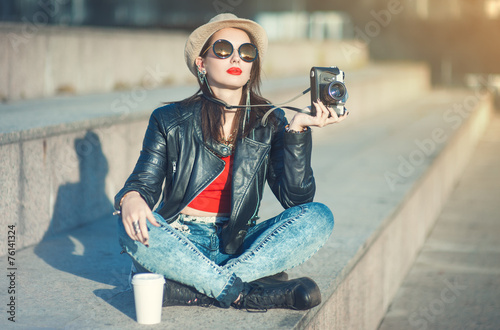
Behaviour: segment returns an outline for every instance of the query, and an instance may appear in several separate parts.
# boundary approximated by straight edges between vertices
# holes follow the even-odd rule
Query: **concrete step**
[[[139,30],[46,25],[40,24],[33,25],[27,21],[22,23],[0,23],[0,101],[13,101],[54,96],[63,93],[78,95],[99,92],[108,92],[136,88],[147,88],[190,83],[195,83],[195,78],[186,67],[184,60],[184,47],[189,33],[180,31],[150,30]],[[324,66],[333,64],[329,62],[331,58],[335,59],[336,64],[347,69],[359,68],[369,61],[369,51],[367,45],[357,40],[333,40],[311,41],[305,39],[285,42],[271,41],[263,66],[264,72],[270,77],[289,77],[307,71],[311,65]]]
[[[0,234],[6,234],[6,225],[15,223],[18,227],[18,248],[26,247],[37,243],[45,237],[90,223],[112,212],[111,201],[132,170],[138,157],[150,113],[164,102],[179,100],[193,94],[197,87],[190,85],[163,89],[136,89],[132,91],[26,101],[0,105],[1,120],[0,125],[0,180],[3,184],[0,188],[0,209],[4,211],[4,217],[0,219]],[[428,92],[428,69],[425,65],[410,63],[395,63],[391,64],[372,64],[362,69],[345,73],[350,95],[348,105],[351,112],[350,121],[354,122],[393,107],[404,99],[413,99]],[[308,71],[301,77],[265,80],[262,90],[265,96],[275,102],[285,101],[309,87]],[[306,106],[310,104],[310,95],[298,99],[294,105]],[[4,255],[7,251],[5,246],[0,246],[0,255]]]
[[[397,108],[391,112],[358,125],[347,134],[339,130],[337,139],[330,145],[315,150],[338,157],[339,161],[322,162],[325,171],[331,172],[318,188],[319,200],[328,200],[337,217],[336,228],[330,251],[320,251],[318,258],[332,261],[321,265],[329,285],[327,291],[328,300],[316,314],[312,311],[308,328],[375,329],[428,234],[447,197],[460,175],[488,121],[491,110],[491,100],[479,98],[460,91],[436,91],[418,102]],[[452,110],[474,98],[477,106],[469,108],[472,116],[460,117]]]
[[[498,236],[500,229],[500,207],[498,195],[500,188],[500,113],[496,112],[485,133],[481,138],[462,176],[444,206],[435,225],[390,306],[378,330],[407,329],[498,329],[500,322],[499,306],[500,288],[500,243]]]
[[[150,328],[173,329],[184,328],[253,329],[257,328],[288,329],[324,329],[328,328],[375,329],[379,323],[448,195],[456,181],[489,120],[492,101],[483,95],[462,90],[428,92],[422,99],[389,108],[377,115],[314,131],[313,165],[318,185],[317,200],[330,206],[337,220],[333,236],[318,253],[302,265],[289,271],[290,277],[309,276],[316,280],[322,291],[323,304],[309,311],[271,310],[266,313],[249,313],[232,309],[171,307],[163,309],[162,324]],[[120,254],[115,232],[116,218],[107,216],[84,227],[44,239],[40,244],[19,251],[16,255],[16,326],[20,327],[136,329],[133,295],[127,285],[129,258]],[[273,215],[281,209],[267,193],[263,202],[261,216]],[[5,317],[0,320],[0,327],[13,326]],[[1,290],[0,301],[8,301],[7,290]],[[4,256],[0,262],[5,265],[8,261]]]

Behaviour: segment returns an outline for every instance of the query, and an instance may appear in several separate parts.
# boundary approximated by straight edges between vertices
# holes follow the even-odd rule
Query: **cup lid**
[[[165,283],[165,279],[162,275],[153,273],[140,273],[135,275],[134,275],[132,279],[132,284],[135,285],[144,285],[157,284],[161,283],[161,284]]]

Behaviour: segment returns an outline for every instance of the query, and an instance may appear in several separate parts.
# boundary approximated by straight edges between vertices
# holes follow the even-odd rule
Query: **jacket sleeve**
[[[167,155],[165,133],[161,128],[159,117],[156,110],[150,117],[149,124],[144,137],[142,149],[139,158],[133,171],[127,180],[124,186],[115,197],[114,208],[120,210],[120,201],[125,194],[130,191],[137,191],[146,202],[151,209],[154,207],[160,196],[163,183],[165,178],[166,170],[166,159]]]
[[[273,138],[270,154],[269,170],[267,174],[267,179],[271,189],[281,204],[285,209],[297,205],[312,202],[315,194],[315,181],[311,165],[312,141],[312,134],[310,129],[302,133],[293,133],[285,132],[285,127],[287,123],[285,118],[283,118],[277,128]]]

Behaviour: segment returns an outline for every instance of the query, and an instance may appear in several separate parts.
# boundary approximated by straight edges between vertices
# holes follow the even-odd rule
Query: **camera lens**
[[[343,99],[345,97],[346,93],[346,86],[341,82],[336,81],[331,83],[328,88],[328,95],[333,99],[338,101]]]

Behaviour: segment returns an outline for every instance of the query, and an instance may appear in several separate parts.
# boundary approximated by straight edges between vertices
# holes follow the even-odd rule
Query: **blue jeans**
[[[149,248],[138,242],[131,239],[126,233],[120,218],[119,221],[119,240],[122,247],[132,258],[139,272],[146,271],[162,274],[167,278],[193,287],[198,291],[216,299],[225,307],[229,306],[238,296],[243,289],[243,282],[248,282],[295,267],[310,258],[328,239],[332,232],[334,223],[332,213],[328,207],[320,203],[308,203],[287,209],[277,216],[249,228],[242,249],[242,253],[238,255],[230,255],[223,252],[219,240],[221,229],[220,225],[191,222],[183,222],[181,217],[169,225],[160,215],[154,213],[156,219],[161,226],[157,228],[148,222],[149,240]]]

